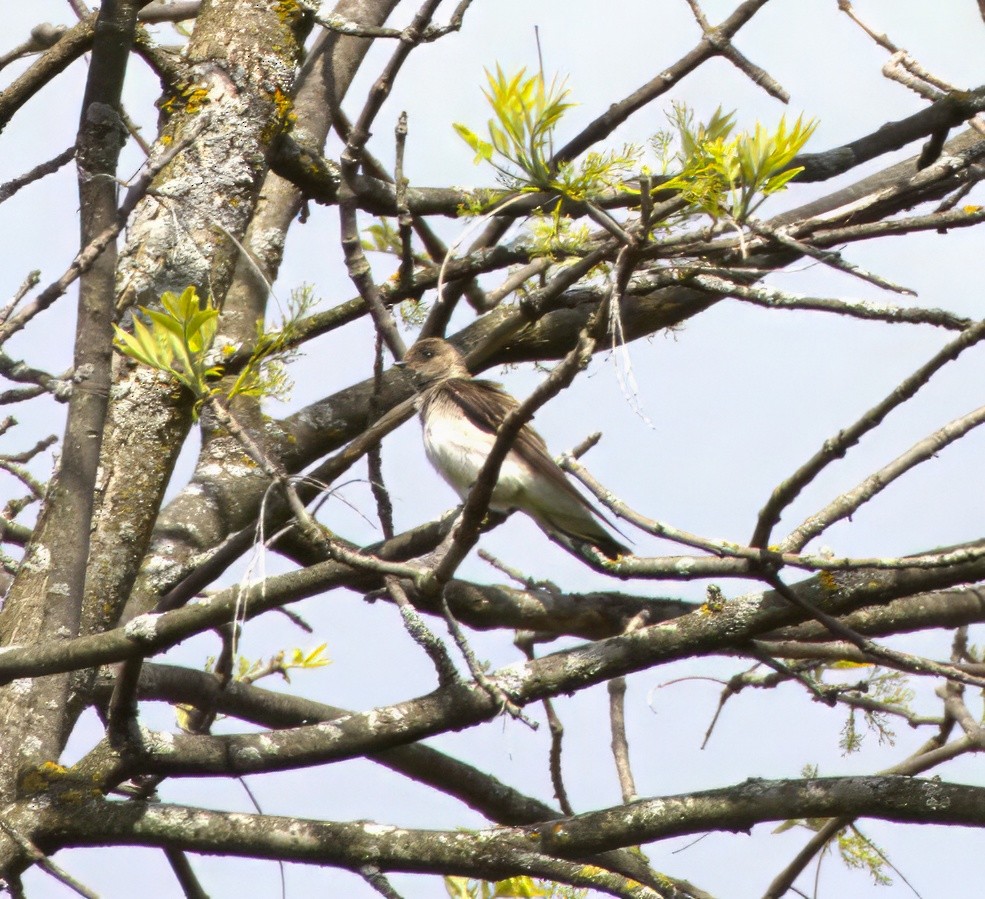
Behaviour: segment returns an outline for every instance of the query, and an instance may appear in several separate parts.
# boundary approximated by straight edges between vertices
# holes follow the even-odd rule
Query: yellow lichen
[[[838,590],[839,586],[835,574],[830,571],[822,571],[818,578],[819,582],[824,590],[828,592],[834,592]]]
[[[278,0],[273,4],[273,9],[280,20],[290,25],[292,25],[300,18],[304,11],[300,4],[295,0]]]
[[[75,788],[65,790],[59,793],[58,797],[61,801],[72,804],[77,804],[85,802],[90,799],[100,798],[102,795],[102,791],[96,788],[83,789]]]
[[[273,116],[264,129],[261,138],[265,143],[269,143],[278,133],[290,131],[297,119],[296,114],[293,110],[293,100],[278,87],[269,95],[275,107]]]
[[[55,762],[47,761],[22,774],[20,786],[23,792],[29,794],[38,793],[47,791],[54,780],[65,775],[68,770]]]
[[[158,107],[164,116],[169,117],[182,110],[190,114],[195,114],[199,112],[208,100],[208,91],[206,87],[187,84],[179,86],[178,90],[158,103]]]
[[[281,91],[279,87],[275,89],[273,97],[277,116],[284,124],[293,124],[297,118],[296,113],[293,112],[293,101],[291,97]]]
[[[23,795],[46,794],[60,802],[76,804],[104,796],[97,777],[81,778],[69,769],[54,762],[46,761],[24,772],[21,776],[19,786]]]
[[[204,88],[199,87],[187,90],[184,95],[185,97],[185,110],[192,115],[200,111],[202,107],[208,99],[208,91]]]

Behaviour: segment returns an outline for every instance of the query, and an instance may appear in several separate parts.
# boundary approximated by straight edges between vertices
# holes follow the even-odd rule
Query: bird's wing
[[[517,407],[517,401],[497,383],[485,380],[468,378],[450,378],[441,382],[439,386],[447,398],[454,402],[474,425],[484,431],[494,434],[505,417]]]
[[[442,382],[446,397],[454,402],[473,425],[486,432],[495,435],[506,416],[517,408],[518,404],[515,398],[505,391],[495,382],[478,379],[453,378]],[[543,438],[529,425],[523,425],[511,448],[538,473],[551,477],[555,472],[563,477],[562,473],[551,457]]]
[[[558,491],[576,504],[571,508],[555,492],[553,501],[529,496],[532,505],[522,507],[550,531],[555,530],[595,544],[612,559],[629,550],[613,538],[597,523],[596,518],[619,531],[602,513],[575,488],[551,456],[544,440],[531,426],[525,424],[516,437],[511,450],[551,489],[547,492]],[[450,377],[433,388],[427,402],[452,402],[477,429],[494,436],[505,417],[517,407],[517,401],[493,381]]]
[[[482,430],[495,435],[504,418],[518,406],[517,401],[496,383],[488,380],[454,378],[443,381],[441,385],[446,397],[454,402],[471,423]],[[597,517],[607,520],[571,483],[551,456],[546,444],[537,431],[528,424],[523,426],[511,447],[537,476],[547,479],[556,489],[560,489]]]

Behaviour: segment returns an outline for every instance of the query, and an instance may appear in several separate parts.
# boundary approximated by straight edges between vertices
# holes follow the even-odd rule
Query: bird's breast
[[[494,444],[494,435],[475,426],[462,414],[441,414],[433,411],[423,418],[423,432],[425,451],[431,463],[464,500],[467,496]],[[504,460],[490,506],[494,511],[505,511],[516,507],[515,501],[523,492],[530,474],[523,462],[511,451]]]

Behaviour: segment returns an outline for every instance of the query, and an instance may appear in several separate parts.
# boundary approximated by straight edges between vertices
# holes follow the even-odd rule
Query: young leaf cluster
[[[564,199],[591,203],[598,195],[615,190],[637,193],[636,180],[643,168],[641,148],[627,144],[621,151],[591,152],[578,162],[553,163],[553,136],[564,115],[574,104],[568,100],[570,91],[555,77],[548,86],[541,74],[527,76],[524,68],[509,76],[497,65],[495,72],[486,71],[487,87],[484,93],[494,116],[487,121],[488,140],[461,123],[453,124],[456,131],[475,153],[475,163],[490,163],[510,192],[550,192]],[[800,117],[790,126],[783,117],[773,130],[757,124],[751,133],[735,131],[735,115],[718,109],[706,123],[696,122],[692,110],[677,104],[670,118],[674,130],[657,133],[651,142],[664,170],[677,173],[660,183],[659,190],[675,190],[688,205],[674,216],[685,220],[703,213],[736,225],[747,219],[767,197],[780,191],[803,169],[790,166],[817,126]],[[565,226],[559,203],[552,214],[535,213],[534,243],[539,255],[565,255],[572,250],[573,230]],[[369,234],[373,248],[393,252],[393,235],[383,228]],[[477,199],[465,214],[479,214],[489,206]]]
[[[498,65],[495,74],[485,71],[489,88],[483,92],[494,115],[487,123],[488,141],[463,124],[455,123],[453,128],[475,153],[475,163],[486,162],[495,168],[504,184],[511,190],[525,192],[540,191],[556,193],[574,200],[589,199],[605,189],[615,187],[632,174],[640,158],[640,148],[627,144],[621,151],[591,152],[581,162],[554,164],[553,159],[553,135],[564,114],[576,104],[568,101],[570,90],[555,77],[548,86],[540,73],[527,77],[525,68],[508,77]]]
[[[285,651],[279,652],[268,661],[260,659],[251,662],[246,656],[240,656],[238,660],[237,672],[234,677],[235,681],[246,684],[251,684],[264,677],[274,674],[280,674],[286,682],[290,683],[289,671],[294,670],[316,669],[330,665],[331,661],[325,653],[328,644],[323,643],[306,652],[297,647],[292,650],[289,657]]]
[[[530,222],[530,251],[532,256],[553,258],[577,255],[590,239],[591,231],[585,224],[578,225],[568,216],[562,215],[562,201],[558,200],[551,212],[534,216]]]
[[[170,375],[194,395],[196,414],[202,404],[219,393],[218,382],[225,370],[213,351],[219,313],[211,298],[201,299],[194,286],[189,286],[179,295],[167,291],[161,296],[160,309],[139,306],[133,315],[133,333],[114,325],[114,345],[123,355]],[[297,323],[314,301],[310,289],[304,287],[292,293],[290,314],[279,329],[268,331],[258,321],[256,338],[252,352],[239,369],[232,384],[225,392],[226,400],[240,395],[259,396],[281,395],[290,387],[281,362],[292,352],[297,336]],[[236,347],[224,347],[221,354],[227,358],[236,352]]]
[[[892,878],[886,874],[887,860],[885,853],[868,838],[859,831],[855,826],[847,828],[840,833],[837,839],[839,854],[847,868],[866,871],[877,886],[890,886],[893,882]]]
[[[519,189],[550,190],[555,176],[551,164],[553,131],[565,112],[575,104],[567,101],[569,90],[555,78],[548,87],[539,73],[526,78],[525,69],[521,69],[510,78],[497,65],[495,74],[486,71],[488,87],[484,94],[493,112],[493,117],[486,122],[490,141],[484,140],[462,123],[454,123],[455,130],[475,152],[475,162],[488,162],[497,170],[508,185]]]
[[[208,363],[207,358],[215,336],[219,312],[209,300],[202,304],[194,286],[188,286],[180,296],[166,291],[161,297],[161,310],[138,306],[138,313],[133,316],[133,334],[114,325],[114,346],[125,355],[153,368],[168,373],[201,400],[210,393],[209,382],[219,377],[222,372],[221,367]]]
[[[895,745],[896,734],[890,725],[889,712],[894,709],[909,712],[914,694],[902,672],[882,670],[876,667],[865,685],[865,695],[885,706],[887,711],[883,712],[876,709],[850,707],[848,718],[843,726],[839,743],[841,749],[846,754],[858,751],[866,734],[858,728],[858,716],[861,712],[867,730],[875,733],[880,744]]]
[[[752,133],[735,131],[735,115],[718,109],[707,123],[695,123],[693,112],[682,105],[676,105],[671,118],[677,132],[679,147],[675,160],[679,169],[678,174],[662,184],[660,188],[677,190],[688,205],[706,213],[714,219],[726,218],[738,223],[747,219],[767,197],[783,189],[803,168],[789,166],[816,129],[816,120],[805,122],[801,116],[789,127],[784,116],[772,131],[757,123]]]
[[[518,876],[495,882],[478,880],[457,876],[448,876],[443,879],[450,899],[533,899],[538,896],[547,899],[583,899],[587,894],[586,890],[534,879],[527,876]]]
[[[364,251],[384,253],[400,257],[402,250],[402,245],[399,233],[393,226],[390,219],[381,216],[377,222],[363,229],[364,238],[360,241]]]
[[[238,657],[236,671],[232,676],[235,682],[247,685],[274,674],[278,674],[290,684],[290,670],[311,670],[331,665],[331,660],[326,654],[327,644],[323,643],[306,652],[299,648],[294,648],[289,655],[283,649],[267,661],[261,659],[252,661],[243,655]],[[193,732],[195,719],[200,711],[194,706],[186,704],[174,705],[176,725],[185,732]],[[208,672],[214,672],[217,661],[215,657],[208,657],[204,668]]]
[[[318,301],[310,284],[303,284],[291,292],[287,313],[278,328],[267,330],[260,319],[256,324],[256,337],[250,357],[239,371],[235,381],[225,395],[230,398],[240,395],[283,398],[289,391],[292,385],[284,366],[295,353],[301,331],[300,322]]]

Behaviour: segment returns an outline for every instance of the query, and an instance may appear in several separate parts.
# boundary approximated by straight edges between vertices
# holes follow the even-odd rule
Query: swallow
[[[411,372],[419,388],[416,404],[422,425],[424,445],[428,459],[464,502],[495,441],[497,430],[507,415],[519,406],[515,398],[493,382],[472,377],[459,350],[439,338],[424,338],[409,349],[401,365]],[[542,437],[530,425],[523,425],[502,464],[489,506],[492,512],[524,511],[550,537],[567,546],[569,541],[591,545],[611,560],[630,551],[613,537],[600,521],[612,524],[583,497],[552,458]]]

